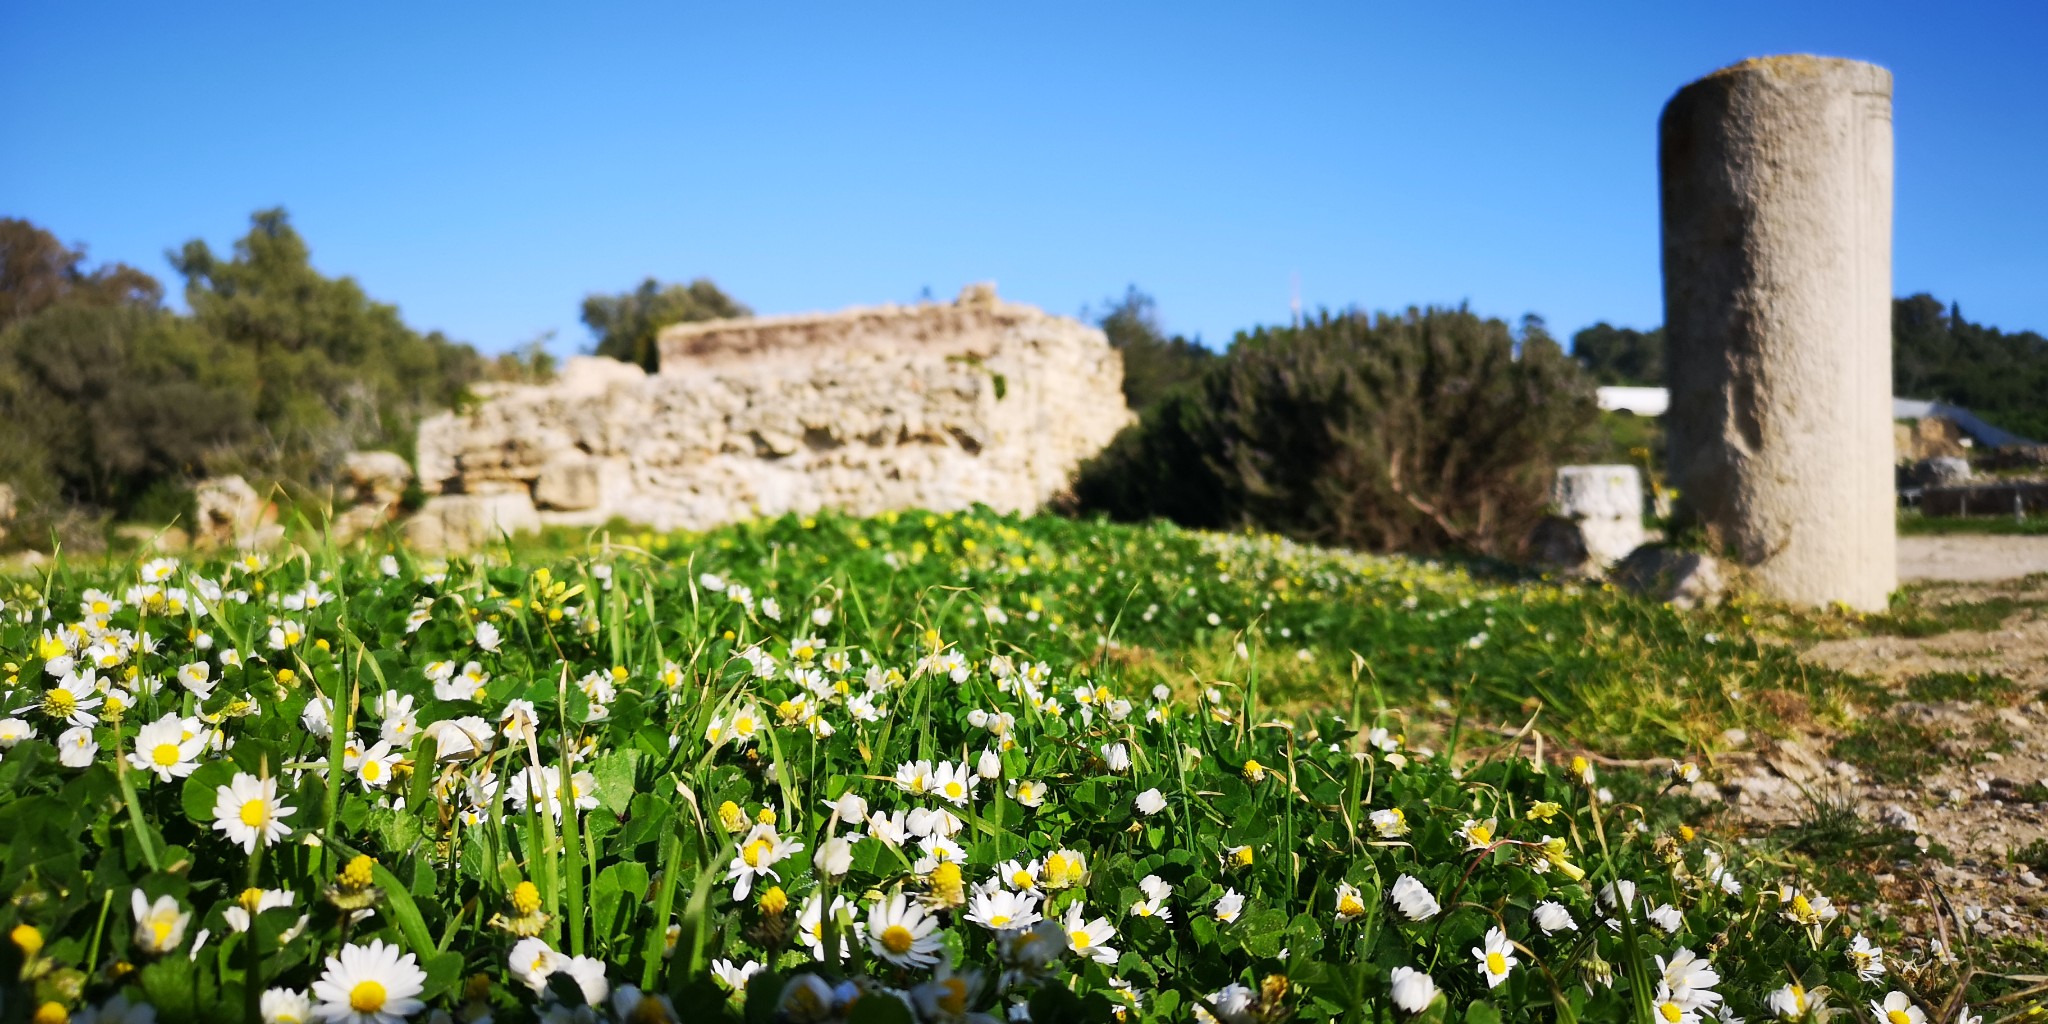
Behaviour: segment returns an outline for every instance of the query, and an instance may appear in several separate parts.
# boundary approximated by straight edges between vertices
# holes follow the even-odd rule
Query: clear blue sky
[[[1155,295],[1168,327],[1221,345],[1238,328],[1286,319],[1293,276],[1309,308],[1462,302],[1503,318],[1536,311],[1561,335],[1598,319],[1646,327],[1661,320],[1653,140],[1660,106],[1684,82],[1748,56],[1797,51],[1874,60],[1896,73],[1897,198],[1894,289],[1960,299],[1970,319],[2048,332],[2048,4],[2034,3],[1626,3],[1081,4],[413,5],[8,3],[0,21],[0,210],[169,279],[163,251],[198,236],[224,250],[258,207],[286,205],[324,272],[352,275],[419,329],[438,328],[494,352],[554,329],[558,353],[588,344],[577,306],[587,292],[706,275],[761,312],[784,312],[952,295],[964,282],[994,278],[1006,296],[1071,314],[1134,283]]]

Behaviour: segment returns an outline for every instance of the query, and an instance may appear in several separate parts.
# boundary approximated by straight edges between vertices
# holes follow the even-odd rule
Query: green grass
[[[1915,512],[1901,512],[1898,518],[1898,533],[1908,536],[2037,536],[2048,535],[2048,516],[2032,515],[2017,519],[2010,515],[1955,517],[1928,517]]]
[[[1016,999],[1039,1021],[1185,1021],[1196,1004],[1251,1000],[1261,1020],[1390,1020],[1388,972],[1426,970],[1445,994],[1425,1020],[1638,1020],[1655,989],[1653,956],[1709,950],[1730,1004],[1760,1020],[1763,995],[1794,977],[1852,1000],[1883,994],[1846,969],[1849,925],[1895,940],[1879,917],[1815,932],[1786,921],[1780,883],[1819,896],[1841,880],[1692,826],[1709,813],[1671,773],[1568,768],[1573,751],[1711,764],[1727,729],[1794,733],[1839,720],[1869,689],[1748,636],[1743,609],[1686,615],[1597,588],[1489,576],[1477,568],[1321,551],[1270,538],[974,514],[788,517],[693,535],[567,533],[453,562],[318,549],[243,564],[61,563],[0,589],[0,710],[34,729],[0,757],[0,930],[22,925],[0,966],[61,1011],[145,997],[168,1019],[243,1014],[269,988],[306,989],[341,949],[388,941],[416,959],[424,1001],[523,1022],[595,992],[570,972],[523,977],[538,962],[661,994],[684,1020],[797,1017],[808,990],[835,1020],[911,1021],[882,985],[927,1002],[951,990],[925,966],[892,965],[875,907],[893,895],[935,909],[942,959],[979,979],[970,1007],[1002,1018]],[[1116,954],[1033,963],[960,887],[992,884],[1046,917],[1114,930]],[[954,813],[956,849],[836,812],[850,794],[876,812]],[[247,851],[233,839],[260,779],[276,783],[288,840]],[[1521,945],[1522,967],[1494,988],[1469,954],[1494,928]],[[1852,826],[1816,818],[1798,857],[1865,848]],[[136,891],[183,914],[182,933],[132,926]],[[1601,888],[1624,880],[1638,888],[1621,932],[1602,927]],[[230,916],[250,888],[290,894],[238,932]],[[1542,900],[1566,907],[1580,929],[1544,935],[1532,922]],[[761,965],[756,981],[728,994],[712,962]],[[1413,885],[1441,906],[1411,921],[1392,898]],[[120,701],[75,730],[65,716],[95,694]],[[1217,914],[1227,892],[1244,897],[1240,914]],[[820,960],[843,934],[852,956]],[[740,890],[749,865],[777,869]],[[1515,756],[1540,742],[1546,763]]]

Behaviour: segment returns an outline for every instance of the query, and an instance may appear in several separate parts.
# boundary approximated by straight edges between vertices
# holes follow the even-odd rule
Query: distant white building
[[[1619,386],[1602,386],[1597,389],[1598,405],[1604,411],[1613,411],[1645,416],[1662,416],[1669,408],[1669,390],[1662,387]]]
[[[1893,419],[1911,421],[1937,415],[1955,422],[1963,433],[1977,443],[1993,447],[2035,443],[2030,440],[1988,424],[1966,409],[1935,400],[1895,397],[1893,401]],[[1604,386],[1597,389],[1598,405],[1603,410],[1646,416],[1662,416],[1669,408],[1669,390],[1661,387]]]

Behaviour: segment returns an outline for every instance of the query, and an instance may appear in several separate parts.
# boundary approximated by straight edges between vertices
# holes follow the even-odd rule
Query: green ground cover
[[[1854,940],[1890,942],[1886,923],[1838,908],[1794,848],[1695,831],[1702,809],[1680,794],[1741,729],[1756,735],[1845,712],[1858,686],[1746,637],[1744,608],[1688,616],[1596,589],[1305,548],[1275,540],[1036,518],[914,514],[749,523],[700,536],[577,536],[447,564],[374,553],[68,567],[1,585],[0,866],[0,978],[18,979],[1,1010],[20,1019],[100,1019],[144,1001],[171,1020],[238,1010],[251,1018],[386,1021],[444,1011],[457,1020],[1127,1020],[1705,1020],[1790,1014],[1949,998],[1931,985],[1902,993]],[[1600,754],[1657,766],[1610,771]]]

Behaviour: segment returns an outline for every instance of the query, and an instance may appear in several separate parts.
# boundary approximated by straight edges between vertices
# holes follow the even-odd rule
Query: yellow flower
[[[764,891],[760,896],[758,901],[761,909],[764,913],[775,915],[783,914],[788,908],[788,896],[780,886],[773,886]]]
[[[1247,781],[1256,782],[1262,781],[1268,770],[1255,759],[1249,759],[1244,762],[1242,770],[1243,776]]]
[[[747,830],[747,819],[743,811],[732,801],[728,800],[722,803],[717,810],[717,815],[722,828],[729,832],[735,833]]]
[[[39,929],[27,924],[20,924],[10,931],[10,938],[23,952],[25,959],[33,960],[43,948],[44,939]]]
[[[1557,802],[1542,801],[1533,805],[1525,814],[1526,820],[1548,823],[1563,809]]]
[[[68,1011],[60,1003],[49,1001],[40,1005],[35,1012],[33,1019],[34,1024],[65,1024],[69,1019]]]
[[[1226,852],[1231,866],[1242,869],[1251,867],[1255,860],[1255,853],[1251,846],[1247,845],[1233,848]]]
[[[532,882],[523,880],[516,885],[509,900],[515,912],[522,916],[530,915],[537,911],[541,902],[539,891]]]
[[[929,877],[932,901],[943,906],[953,907],[963,905],[966,901],[961,870],[957,862],[949,860],[941,862],[934,868]]]

